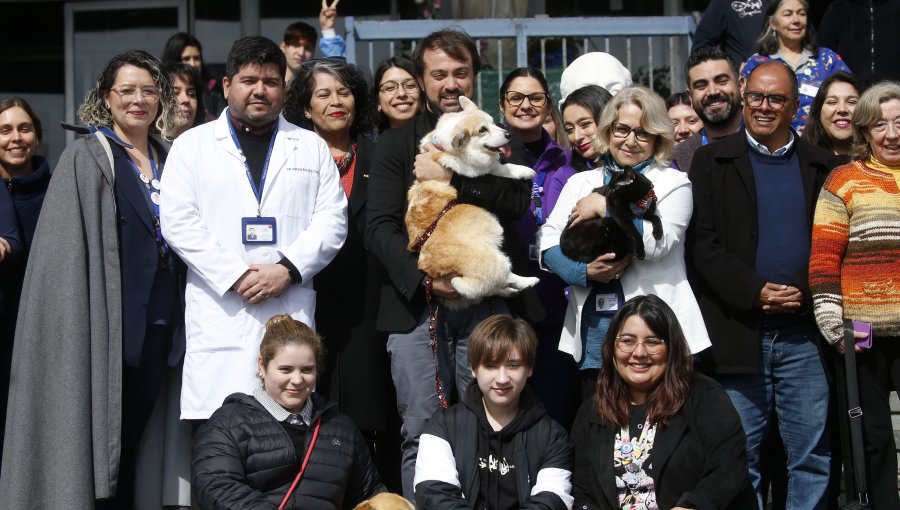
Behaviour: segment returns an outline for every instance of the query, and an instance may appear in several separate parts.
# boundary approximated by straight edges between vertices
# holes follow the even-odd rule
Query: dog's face
[[[440,117],[434,131],[421,140],[423,144],[430,143],[443,152],[459,159],[462,167],[471,169],[473,176],[484,175],[495,165],[499,164],[499,154],[509,157],[510,151],[508,144],[510,137],[509,133],[495,124],[489,114],[478,109],[474,103],[461,95],[460,102],[463,109],[459,112],[446,113]]]

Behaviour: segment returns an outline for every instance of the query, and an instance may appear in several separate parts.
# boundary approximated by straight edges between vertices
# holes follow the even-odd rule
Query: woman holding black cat
[[[699,309],[687,279],[684,261],[684,237],[692,212],[693,202],[690,182],[685,175],[668,164],[674,144],[674,135],[662,99],[646,87],[634,86],[619,91],[604,109],[598,126],[599,138],[597,149],[601,156],[595,169],[579,173],[569,179],[560,195],[554,210],[540,231],[541,267],[557,274],[570,285],[572,290],[560,338],[559,350],[571,354],[581,369],[582,397],[592,396],[601,363],[600,348],[613,315],[631,297],[648,294],[657,295],[674,309],[686,334],[692,353],[705,349],[710,343]],[[642,237],[645,256],[642,261],[629,255],[617,260],[615,253],[605,253],[590,262],[577,262],[564,255],[559,246],[560,235],[568,224],[607,214],[605,197],[593,191],[609,183],[613,176],[623,171],[626,165],[646,176],[654,185],[652,200],[656,200],[656,212],[662,223],[662,236],[656,240],[650,222],[643,218],[643,209],[633,221]]]

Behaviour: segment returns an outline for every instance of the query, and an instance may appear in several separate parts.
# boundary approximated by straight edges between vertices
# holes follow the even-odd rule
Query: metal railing
[[[459,27],[473,37],[481,49],[491,44],[496,44],[496,56],[492,65],[497,71],[498,87],[504,76],[503,71],[526,65],[539,68],[545,73],[555,68],[562,69],[572,60],[583,53],[593,51],[605,51],[619,58],[626,67],[644,83],[653,87],[663,81],[670,91],[683,90],[685,81],[683,69],[691,46],[691,39],[695,29],[695,22],[691,16],[666,16],[658,17],[517,18],[513,19],[434,20],[402,20],[394,21],[356,20],[352,17],[346,17],[347,56],[349,61],[373,71],[382,59],[403,52],[411,53],[417,42],[433,31],[448,27]],[[515,59],[504,59],[504,46],[515,52]],[[668,72],[668,79],[655,81],[659,72]],[[550,59],[547,46],[553,45],[555,53]],[[508,44],[499,44],[498,40],[505,40]]]

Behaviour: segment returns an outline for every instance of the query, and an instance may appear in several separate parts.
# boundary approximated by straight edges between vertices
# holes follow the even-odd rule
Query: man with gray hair
[[[713,346],[702,355],[701,367],[714,375],[724,387],[740,415],[747,438],[747,455],[752,479],[762,509],[760,448],[769,432],[774,410],[788,458],[788,509],[825,508],[830,465],[827,419],[828,386],[818,348],[819,336],[812,314],[808,275],[813,209],[825,178],[837,162],[833,155],[799,138],[789,125],[798,107],[798,85],[793,71],[777,60],[755,68],[743,86],[745,129],[697,150],[691,170],[694,198],[694,213],[688,233],[687,259],[693,264],[700,306]]]

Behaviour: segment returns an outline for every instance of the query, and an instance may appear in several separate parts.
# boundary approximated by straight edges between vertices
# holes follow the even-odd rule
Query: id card
[[[538,259],[538,246],[535,244],[529,244],[528,249],[528,255],[530,260],[537,261]]]
[[[819,89],[820,88],[808,83],[802,83],[799,87],[799,93],[811,97],[815,97],[817,94]]]
[[[276,219],[273,217],[245,217],[241,219],[242,226],[241,235],[243,244],[275,244],[277,241],[277,234]]]
[[[600,312],[613,312],[619,310],[619,304],[618,295],[615,293],[596,293],[595,311]]]

